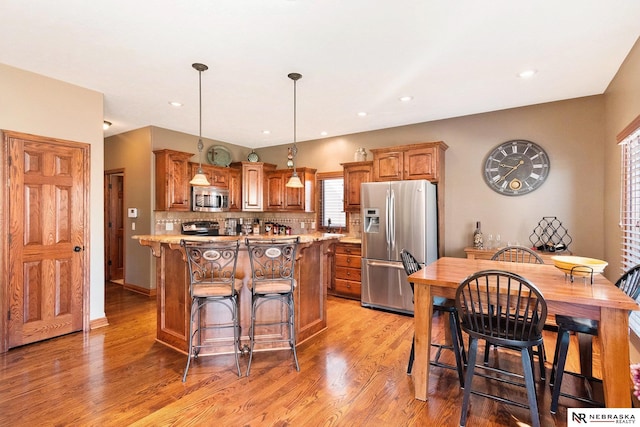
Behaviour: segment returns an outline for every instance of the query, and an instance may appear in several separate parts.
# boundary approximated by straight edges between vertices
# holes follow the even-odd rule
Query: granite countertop
[[[361,244],[361,238],[352,237],[348,236],[347,236],[340,238],[340,242],[343,243]]]
[[[318,232],[316,233],[293,235],[269,235],[265,234],[255,235],[213,236],[191,235],[174,234],[170,235],[135,235],[131,237],[140,241],[148,241],[171,244],[179,244],[182,239],[198,241],[224,241],[243,240],[247,237],[254,239],[280,239],[296,237],[300,237],[300,243],[308,243],[327,240],[344,238],[346,235],[335,233],[322,233]]]

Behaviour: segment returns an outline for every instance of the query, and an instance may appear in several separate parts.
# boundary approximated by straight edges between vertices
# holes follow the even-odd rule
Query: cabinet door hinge
[[[10,308],[7,312],[7,320],[11,320],[11,313]]]

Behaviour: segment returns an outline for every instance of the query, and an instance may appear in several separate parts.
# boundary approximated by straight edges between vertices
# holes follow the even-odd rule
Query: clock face
[[[512,140],[499,145],[490,152],[485,160],[483,173],[485,181],[490,188],[501,194],[511,196],[523,195],[535,190],[543,184],[549,174],[550,162],[546,152],[538,145],[528,140]]]

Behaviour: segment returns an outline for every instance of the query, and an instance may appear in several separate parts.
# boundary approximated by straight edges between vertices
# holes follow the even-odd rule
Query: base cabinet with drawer
[[[330,293],[337,296],[360,300],[361,298],[361,245],[353,243],[337,243],[335,247],[335,262],[333,286]]]

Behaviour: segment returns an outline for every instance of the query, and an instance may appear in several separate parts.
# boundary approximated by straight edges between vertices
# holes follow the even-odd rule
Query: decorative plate
[[[257,162],[259,161],[259,157],[257,153],[252,149],[251,154],[250,152],[247,158],[247,160],[250,162]]]
[[[207,152],[207,158],[209,163],[213,165],[227,167],[231,164],[231,153],[226,147],[222,146],[211,146]]]

